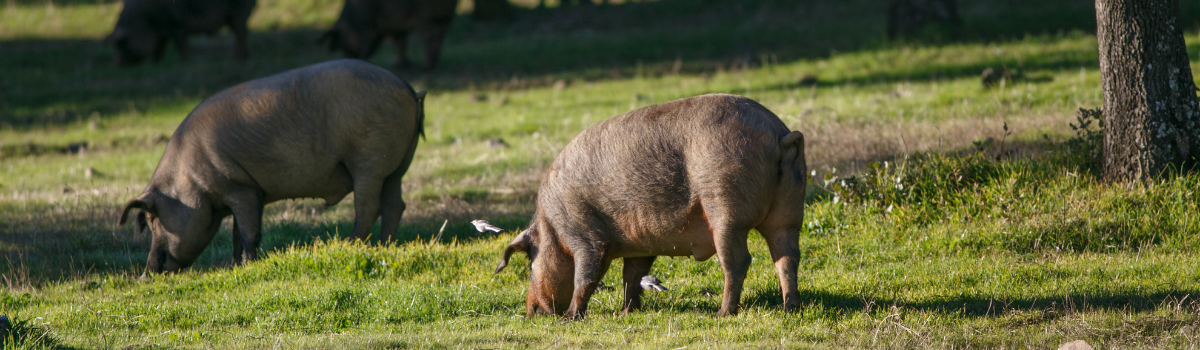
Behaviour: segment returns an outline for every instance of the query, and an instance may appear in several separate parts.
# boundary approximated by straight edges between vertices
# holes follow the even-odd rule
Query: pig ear
[[[137,231],[139,234],[145,231],[148,225],[147,222],[147,215],[145,211],[140,211],[136,217]]]
[[[117,225],[122,225],[126,222],[130,211],[136,209],[140,209],[143,211],[151,211],[153,207],[151,202],[148,199],[147,195],[144,195],[128,202],[122,210],[122,212]],[[138,217],[139,225],[144,226],[144,213],[140,213]]]
[[[781,147],[787,147],[796,142],[800,141],[802,146],[803,144],[804,135],[798,131],[792,131],[780,139],[780,143]]]
[[[532,239],[529,234],[529,230],[526,230],[514,238],[512,242],[507,246],[503,252],[502,260],[495,270],[495,273],[498,273],[506,267],[512,254],[519,250],[525,252],[528,256],[532,243]]]
[[[339,45],[338,34],[335,29],[331,29],[323,33],[323,35],[317,40],[316,44],[323,44],[327,42],[329,43],[329,51],[335,51]]]

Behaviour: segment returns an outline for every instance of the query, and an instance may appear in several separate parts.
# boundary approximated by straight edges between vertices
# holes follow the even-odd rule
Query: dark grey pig
[[[565,147],[552,164],[538,192],[537,207],[529,228],[520,234],[505,248],[497,273],[506,266],[513,252],[526,252],[531,259],[531,283],[527,296],[527,314],[552,313],[571,319],[583,318],[590,298],[613,259],[624,258],[624,313],[640,308],[640,280],[649,273],[656,256],[690,256],[702,261],[717,254],[725,276],[723,301],[718,315],[737,314],[744,279],[751,261],[746,239],[750,229],[757,229],[766,240],[782,287],[785,310],[799,307],[797,287],[798,237],[803,221],[806,171],[802,133],[789,130],[776,115],[751,99],[732,95],[705,95],[642,108],[605,120],[583,131]]]
[[[207,99],[188,115],[174,133],[144,193],[126,204],[118,224],[123,224],[131,210],[140,209],[137,219],[138,230],[148,227],[153,231],[147,268],[149,272],[175,271],[190,265],[209,244],[224,217],[233,215],[233,251],[235,263],[257,259],[264,204],[291,198],[322,198],[331,207],[353,191],[355,212],[354,236],[366,240],[374,223],[382,215],[381,239],[387,239],[397,230],[405,205],[401,197],[401,179],[412,161],[419,135],[423,135],[423,100],[426,92],[414,92],[410,86],[387,70],[363,61],[344,59],[304,67],[234,86]]]
[[[348,57],[357,58],[366,60],[377,50],[380,43],[387,37],[391,37],[396,45],[399,58],[398,66],[405,67],[410,65],[407,56],[406,46],[408,34],[415,30],[419,32],[425,49],[425,63],[427,68],[432,69],[436,67],[445,35],[455,15],[458,0],[346,0],[340,16],[331,29],[324,33],[319,42],[327,42],[331,52],[339,49]]]
[[[256,0],[126,0],[114,30],[104,41],[116,48],[115,65],[130,65],[139,63],[147,58],[151,58],[156,62],[161,59],[167,42],[173,40],[181,57],[187,58],[187,40],[189,36],[199,34],[215,35],[222,27],[228,26],[235,36],[235,58],[244,59],[248,56],[246,40],[247,34],[247,22],[256,4]]]

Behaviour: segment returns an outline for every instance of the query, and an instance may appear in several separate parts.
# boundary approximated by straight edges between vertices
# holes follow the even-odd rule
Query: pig
[[[137,64],[149,57],[157,62],[161,59],[167,42],[174,41],[180,58],[187,59],[187,40],[189,36],[197,34],[213,35],[223,27],[228,26],[235,36],[235,58],[243,60],[248,57],[247,43],[247,21],[256,5],[256,0],[126,0],[123,7],[114,30],[104,41],[116,48],[114,64],[120,66]]]
[[[437,65],[445,35],[455,15],[458,0],[346,0],[339,18],[330,29],[321,36],[317,43],[327,43],[330,51],[340,50],[348,57],[366,60],[375,52],[383,39],[391,36],[396,46],[399,58],[397,66],[404,68],[411,65],[407,57],[407,38],[410,31],[416,30],[420,32],[425,50],[425,65],[427,69],[434,69]]]
[[[205,100],[184,119],[171,138],[144,192],[124,205],[117,225],[124,225],[131,211],[137,209],[137,230],[151,229],[151,242],[146,271],[153,273],[177,271],[190,265],[208,245],[226,216],[233,215],[233,263],[257,259],[264,204],[291,198],[321,198],[331,207],[353,191],[355,214],[353,233],[358,239],[368,239],[372,226],[382,214],[381,239],[387,240],[396,231],[406,206],[401,197],[401,179],[412,161],[419,135],[423,137],[424,91],[416,92],[405,82],[387,70],[361,60],[343,59],[308,66],[236,85]]]
[[[781,286],[785,310],[797,309],[800,303],[797,289],[798,241],[803,219],[807,167],[804,154],[803,133],[789,130],[777,116],[751,99],[733,95],[711,94],[641,108],[606,120],[584,130],[565,147],[550,166],[537,195],[535,212],[528,228],[518,234],[504,250],[496,274],[505,268],[514,252],[524,252],[530,259],[530,286],[527,293],[526,315],[556,314],[568,319],[583,319],[590,298],[613,259],[623,258],[624,295],[622,314],[641,308],[641,279],[649,273],[656,256],[691,256],[701,262],[717,254],[724,276],[724,292],[719,317],[738,313],[740,296],[751,258],[746,244],[749,231],[756,228],[766,240]]]

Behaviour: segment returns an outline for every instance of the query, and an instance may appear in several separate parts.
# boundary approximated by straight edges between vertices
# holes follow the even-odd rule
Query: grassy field
[[[251,20],[251,59],[233,61],[229,35],[193,39],[193,57],[184,63],[170,51],[162,63],[126,68],[111,67],[111,50],[99,43],[115,22],[121,4],[102,0],[8,0],[0,11],[0,256],[0,313],[17,321],[20,348],[613,348],[1049,348],[1080,338],[1100,348],[1200,348],[1200,213],[1197,175],[1171,176],[1143,187],[1099,182],[1087,134],[1071,130],[1080,109],[1101,105],[1092,1],[960,1],[965,24],[958,28],[930,28],[900,42],[883,40],[885,1],[800,1],[666,0],[520,10],[510,22],[476,23],[464,14],[455,21],[438,71],[395,70],[419,89],[428,89],[426,135],[405,181],[407,212],[396,244],[352,244],[343,239],[353,223],[350,201],[326,210],[319,201],[295,200],[268,205],[263,245],[266,259],[232,268],[228,226],[189,272],[140,279],[150,238],[115,225],[119,207],[143,189],[173,129],[201,100],[235,83],[338,57],[314,44],[341,6],[337,0],[263,0]],[[806,136],[810,168],[816,170],[802,239],[801,312],[785,314],[766,248],[755,234],[750,239],[754,256],[740,316],[715,319],[723,279],[717,263],[661,258],[653,271],[672,291],[648,294],[644,311],[617,318],[622,293],[609,289],[597,293],[588,320],[563,324],[553,317],[523,318],[528,269],[521,254],[503,274],[490,273],[512,233],[476,234],[468,221],[482,218],[514,231],[527,224],[541,174],[556,154],[582,128],[634,108],[702,93],[736,93],[758,100]],[[1184,2],[1184,20],[1194,70],[1200,67],[1200,5]],[[999,87],[983,88],[978,75],[987,67],[1013,72]],[[372,61],[390,68],[398,54],[388,45]],[[604,283],[617,287],[620,272],[609,272]],[[500,138],[508,147],[488,146]]]

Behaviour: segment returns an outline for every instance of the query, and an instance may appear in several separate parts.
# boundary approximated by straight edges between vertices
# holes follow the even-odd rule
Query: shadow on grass
[[[698,74],[804,59],[823,58],[839,52],[871,51],[901,46],[933,46],[965,42],[984,42],[1074,31],[1094,32],[1093,2],[1014,0],[963,5],[964,28],[927,30],[902,41],[886,42],[882,39],[886,2],[821,0],[800,2],[715,0],[709,1],[667,0],[608,6],[589,6],[519,11],[513,20],[479,23],[462,14],[454,23],[438,71],[398,70],[398,74],[422,87],[438,89],[473,89],[477,87],[516,89],[554,84],[558,80],[598,80],[674,74]],[[314,42],[324,28],[297,28],[254,32],[250,37],[252,52],[249,62],[232,60],[230,35],[192,39],[191,61],[180,61],[170,47],[164,62],[119,69],[111,65],[111,49],[97,40],[24,38],[0,41],[0,102],[0,126],[59,125],[86,119],[166,107],[186,109],[206,97],[236,83],[339,57]],[[820,81],[824,84],[865,83],[977,76],[983,68],[1005,66],[1030,70],[1096,66],[1096,52],[1053,52],[1022,60],[990,60],[952,65],[914,65],[840,82]],[[372,61],[389,67],[397,54],[388,44]],[[1200,5],[1183,4],[1185,24],[1200,17]],[[56,2],[61,6],[90,3],[90,0]],[[19,0],[20,4],[37,4],[43,0]],[[409,57],[419,57],[415,44]]]
[[[1078,311],[1097,310],[1106,310],[1128,312],[1139,312],[1157,309],[1164,305],[1179,304],[1186,307],[1186,301],[1200,294],[1200,290],[1175,290],[1164,292],[1142,293],[1117,293],[1109,295],[1070,294],[1059,297],[1006,299],[1000,298],[951,298],[939,301],[919,302],[903,302],[885,298],[877,298],[855,295],[830,293],[822,291],[800,289],[800,304],[854,312],[869,312],[876,309],[886,310],[893,307],[918,311],[954,314],[970,317],[994,317],[1017,311],[1042,311],[1044,319],[1032,323],[1039,323]],[[771,292],[751,293],[743,297],[743,305],[759,307],[779,307],[782,303],[782,296],[776,291]]]
[[[80,279],[96,274],[123,274],[137,276],[144,271],[151,238],[148,232],[136,233],[129,224],[122,227],[115,227],[119,207],[102,199],[84,200],[80,202],[31,205],[21,208],[4,208],[0,223],[0,285],[9,289],[36,287],[49,283]],[[527,200],[526,196],[484,197],[475,198],[447,198],[435,200],[410,200],[409,207],[426,207],[425,212],[406,214],[393,241],[397,244],[438,240],[442,242],[465,241],[492,237],[497,233],[476,231],[470,220],[483,219],[509,231],[520,229],[529,223],[530,216],[522,206],[512,203]],[[260,252],[266,256],[295,245],[308,245],[319,239],[352,240],[353,214],[352,205],[343,205],[332,208],[330,213],[320,213],[324,205],[315,200],[277,202],[266,207]],[[229,268],[232,264],[231,217],[226,217],[222,228],[190,269],[198,270]],[[371,232],[378,235],[381,225],[376,224]],[[441,204],[447,200],[456,202],[453,207]]]

